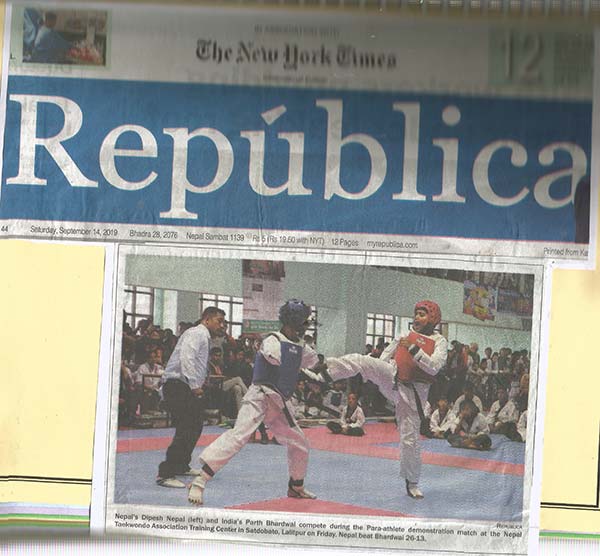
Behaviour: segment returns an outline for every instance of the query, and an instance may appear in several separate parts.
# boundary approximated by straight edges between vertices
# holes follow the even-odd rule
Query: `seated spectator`
[[[171,329],[168,328],[164,330],[162,339],[163,361],[169,362],[168,361],[172,354],[177,343],[178,339],[173,333]]]
[[[493,352],[491,358],[491,362],[488,366],[488,370],[491,372],[498,372],[499,370],[499,356],[498,352]]]
[[[488,421],[490,428],[490,432],[498,434],[503,434],[511,439],[515,439],[517,434],[516,430],[516,426],[519,416],[519,412],[513,401],[509,400],[507,392],[505,388],[498,388],[497,393],[498,398],[491,406],[488,416]]]
[[[446,434],[451,428],[453,426],[455,417],[450,408],[451,406],[446,398],[440,398],[437,403],[437,407],[434,412],[433,412],[429,421],[429,427],[432,437],[437,438],[444,438]]]
[[[454,447],[481,450],[489,450],[491,447],[491,439],[488,435],[489,431],[489,427],[486,419],[481,415],[477,406],[472,400],[466,399],[460,404],[458,415],[458,419],[452,424],[448,438],[448,442]]]
[[[458,411],[455,413],[456,418],[449,429],[451,433],[463,436],[476,435],[481,433],[485,434],[489,433],[489,425],[486,418],[482,414],[473,400],[465,399],[460,403]]]
[[[208,365],[209,377],[223,377],[222,387],[222,391],[233,400],[236,415],[232,415],[232,418],[236,418],[241,406],[242,400],[248,389],[241,378],[239,376],[227,378],[224,371],[223,364],[223,349],[219,347],[213,347],[209,353],[209,361]]]
[[[487,371],[487,361],[484,359],[478,363],[474,362],[470,368],[467,373],[467,377],[476,392],[481,394],[483,392],[487,376],[486,369]]]
[[[153,411],[157,409],[160,401],[160,395],[161,377],[164,373],[164,368],[161,364],[162,360],[162,350],[159,348],[154,348],[149,354],[146,362],[138,367],[137,372],[137,381],[141,384],[143,392],[143,404],[144,410],[149,410]]]
[[[335,416],[335,414],[341,415],[342,410],[348,401],[345,392],[345,381],[335,381],[332,386],[332,388],[326,392],[323,398],[323,407],[330,409],[333,413],[329,414]]]
[[[308,385],[308,392],[306,398],[306,403],[305,416],[311,418],[320,418],[329,414],[322,412],[323,400],[321,385],[317,383],[311,382]]]
[[[290,399],[290,401],[294,409],[294,415],[296,419],[300,419],[305,417],[306,405],[306,384],[304,380],[298,380],[296,387]]]
[[[339,421],[331,421],[327,423],[328,429],[334,434],[342,434],[350,436],[364,436],[364,429],[365,417],[361,407],[358,403],[358,396],[354,393],[350,393],[348,396],[348,404],[342,410]]]
[[[133,422],[137,408],[138,401],[135,399],[135,405],[133,405],[134,400],[132,398],[135,394],[134,380],[131,372],[124,359],[122,359],[121,366],[121,375],[119,395],[119,423],[130,424]]]
[[[521,411],[525,411],[528,406],[529,378],[530,378],[528,370],[521,375],[520,382],[519,393],[515,401],[517,408]]]
[[[254,357],[253,352],[247,355],[243,349],[238,348],[238,349],[233,350],[231,363],[227,367],[225,371],[227,376],[232,377],[240,377],[246,386],[247,387],[251,386],[252,378],[253,368],[251,363]]]
[[[453,408],[454,415],[458,416],[462,402],[466,400],[472,401],[477,407],[479,412],[483,412],[483,405],[479,397],[474,394],[474,386],[468,382],[464,384],[463,393],[454,403]]]
[[[487,361],[487,368],[491,369],[492,367],[492,359],[493,351],[491,347],[486,347],[484,350],[485,357],[481,359]]]
[[[508,391],[509,399],[514,400],[519,396],[520,390],[520,386],[521,376],[523,372],[523,367],[522,363],[516,363],[514,368],[510,376],[509,390]]]
[[[477,343],[471,343],[468,350],[469,364],[474,364],[478,365],[480,361],[480,356],[478,352],[479,347]]]
[[[464,387],[466,379],[466,375],[468,367],[468,348],[456,340],[451,343],[452,347],[448,354],[446,369],[445,373],[450,379],[448,386],[447,394],[449,402],[453,403],[460,395]]]
[[[140,364],[138,367],[135,363],[129,366],[133,387],[130,393],[129,400],[129,412],[130,420],[133,421],[138,413],[138,407],[140,414],[142,411],[142,402],[144,397],[143,386],[143,377],[139,370]]]
[[[498,360],[498,366],[500,371],[505,371],[509,369],[509,363],[511,358],[512,350],[506,347],[500,349]]]
[[[521,441],[526,443],[527,431],[527,409],[521,415],[517,424],[517,432]],[[514,438],[518,441],[520,439]]]

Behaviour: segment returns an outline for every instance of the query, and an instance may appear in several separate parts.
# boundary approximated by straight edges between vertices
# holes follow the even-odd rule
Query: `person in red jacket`
[[[318,380],[340,380],[358,374],[377,385],[384,396],[395,405],[396,418],[400,439],[401,450],[400,459],[400,472],[405,481],[407,495],[418,500],[424,497],[418,485],[421,473],[420,436],[420,425],[424,419],[423,410],[431,384],[440,370],[445,366],[447,357],[447,340],[434,330],[441,320],[441,311],[437,303],[426,299],[415,304],[412,328],[408,335],[396,339],[387,346],[379,359],[360,354],[351,354],[336,358],[326,358],[327,370],[323,369],[320,374],[309,377]]]

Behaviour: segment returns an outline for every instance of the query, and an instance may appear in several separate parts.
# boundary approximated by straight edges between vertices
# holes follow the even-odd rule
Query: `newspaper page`
[[[106,533],[435,552],[524,554],[536,535],[535,437],[539,438],[540,327],[546,263],[556,260],[587,264],[595,225],[595,192],[591,191],[593,34],[584,28],[523,27],[514,23],[474,23],[268,10],[37,5],[14,4],[7,19],[9,65],[4,77],[5,123],[0,212],[2,236],[119,243],[112,318],[102,323],[111,330],[111,364],[100,380],[96,442],[93,513]],[[316,353],[291,393],[261,379],[263,347],[292,339],[279,331],[288,302],[310,308],[302,353]],[[187,336],[209,307],[221,309],[227,322],[227,335],[211,343],[201,386],[169,377]],[[191,467],[161,476],[160,465],[187,432],[185,422],[200,403],[205,426],[192,451]],[[189,412],[181,414],[164,389],[174,380],[194,391]],[[238,456],[224,465],[223,446],[245,426]],[[421,378],[401,376],[406,360],[420,360]],[[447,419],[440,430],[430,430],[440,413]],[[281,347],[269,365],[282,367]],[[222,454],[208,464],[210,451]]]
[[[325,263],[320,253],[197,248],[119,247],[117,291],[108,445],[96,506],[103,506],[106,533],[414,551],[425,553],[526,554],[528,540],[539,371],[539,316],[543,267],[420,259],[375,255],[367,257],[329,252]],[[160,366],[167,350],[171,363],[200,326],[180,319],[195,319],[213,305],[222,308],[232,332],[212,340],[203,397],[205,422],[189,464],[194,469],[209,469],[201,506],[191,503],[198,478],[178,468],[174,488],[165,488],[160,479],[179,444],[169,409],[172,365]],[[245,332],[248,322],[242,318],[248,284],[280,294],[279,307],[291,298],[302,299],[312,314],[305,341],[323,356],[332,382],[321,383],[306,369],[288,393],[275,392],[256,378],[269,336]],[[425,297],[442,311],[429,340],[437,344],[430,358],[442,354],[444,371],[432,383],[399,381],[401,362],[385,360],[386,346],[417,331],[417,308]],[[295,498],[287,478],[303,479],[316,498]],[[146,304],[152,290],[156,316],[152,324],[132,307]],[[179,331],[179,342],[159,345],[157,327]],[[424,498],[412,498],[407,492],[414,481]],[[155,379],[163,376],[163,399],[158,395]],[[248,274],[249,267],[264,269],[265,275]],[[346,419],[358,404],[356,423]],[[522,303],[514,304],[513,294],[522,291]],[[278,309],[270,317],[277,321]]]

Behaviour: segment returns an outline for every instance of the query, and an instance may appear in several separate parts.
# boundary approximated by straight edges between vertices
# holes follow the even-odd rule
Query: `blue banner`
[[[10,76],[8,87],[0,218],[34,220],[367,233],[515,240],[573,242],[575,238],[574,198],[577,184],[590,172],[592,102],[338,90],[293,89],[245,86],[133,82],[110,80]]]

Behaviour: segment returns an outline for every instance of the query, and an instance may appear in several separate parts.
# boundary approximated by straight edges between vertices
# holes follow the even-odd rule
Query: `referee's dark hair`
[[[208,306],[210,307],[205,308],[201,316],[201,321],[215,316],[218,315],[226,316],[226,315],[225,311],[217,307],[213,306]]]

